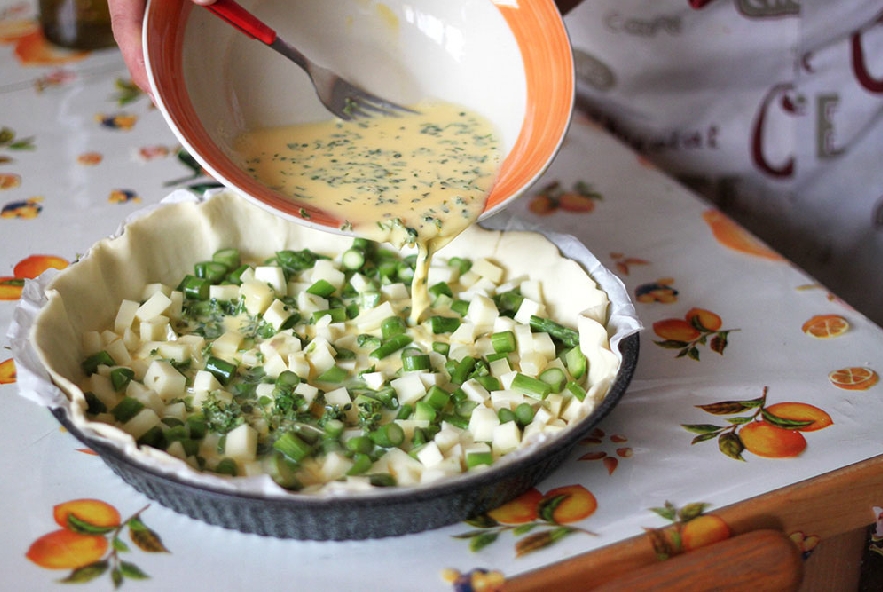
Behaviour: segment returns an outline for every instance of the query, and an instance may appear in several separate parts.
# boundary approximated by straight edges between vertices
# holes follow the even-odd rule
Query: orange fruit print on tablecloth
[[[528,207],[532,213],[540,215],[550,214],[557,210],[572,213],[591,213],[595,208],[596,202],[602,199],[601,194],[594,190],[591,185],[584,181],[576,181],[570,189],[565,188],[560,181],[553,181],[541,189],[531,198]]]
[[[21,183],[21,179],[20,175],[13,173],[0,173],[0,190],[14,189],[20,186]]]
[[[0,362],[0,385],[16,383],[16,372],[13,359],[10,359]]]
[[[662,340],[653,342],[660,347],[679,350],[677,357],[687,357],[696,361],[700,360],[699,346],[708,345],[712,351],[722,355],[729,343],[729,333],[735,329],[722,330],[722,318],[711,310],[695,307],[688,310],[682,319],[668,318],[653,323],[652,329]]]
[[[18,262],[13,269],[13,276],[0,277],[0,300],[18,300],[21,296],[25,279],[34,279],[48,269],[64,269],[69,265],[68,261],[58,256],[36,254],[28,257]]]
[[[86,58],[90,52],[69,50],[56,47],[45,39],[41,30],[37,29],[19,37],[15,42],[14,55],[22,65],[58,65],[79,62]]]
[[[122,535],[127,529],[129,541],[142,551],[151,553],[168,552],[157,533],[148,527],[141,518],[146,507],[123,521],[115,507],[101,500],[90,498],[81,498],[67,501],[54,506],[52,513],[55,521],[61,528],[40,536],[29,547],[25,555],[31,561],[42,568],[71,570],[61,583],[87,583],[105,574],[109,574],[115,588],[119,588],[127,578],[137,580],[150,577],[129,559],[131,548]]]
[[[732,531],[725,521],[713,513],[705,513],[706,503],[691,503],[679,509],[667,500],[664,506],[650,509],[655,513],[673,523],[661,528],[651,528],[645,529],[655,553],[659,559],[667,559],[679,554],[697,549],[730,538]]]
[[[590,491],[578,483],[552,489],[543,494],[534,488],[498,508],[466,521],[473,529],[453,537],[468,540],[470,550],[477,551],[496,542],[503,533],[510,532],[516,537],[515,552],[518,557],[549,547],[565,537],[575,533],[594,534],[571,524],[590,517],[597,509],[597,500]]]
[[[703,213],[703,219],[709,226],[715,239],[722,245],[735,251],[761,258],[771,260],[783,260],[782,256],[767,246],[741,226],[718,210],[708,210]]]
[[[808,447],[805,434],[823,429],[833,424],[832,418],[824,410],[804,402],[790,401],[767,405],[768,388],[764,387],[762,395],[756,399],[721,401],[695,406],[701,410],[715,416],[729,416],[725,425],[705,424],[681,424],[685,429],[695,435],[691,445],[717,439],[719,452],[731,458],[744,462],[743,452],[747,451],[759,457],[768,458],[786,458],[800,455]]]

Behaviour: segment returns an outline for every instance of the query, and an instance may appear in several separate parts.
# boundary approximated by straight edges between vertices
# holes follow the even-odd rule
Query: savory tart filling
[[[282,488],[307,492],[387,486],[416,486],[487,467],[549,437],[588,416],[607,392],[619,369],[619,357],[610,350],[607,331],[608,297],[578,264],[564,258],[542,234],[469,229],[432,260],[427,279],[430,304],[417,323],[411,315],[415,254],[405,255],[364,239],[330,235],[281,220],[230,194],[220,194],[201,204],[166,205],[126,226],[122,236],[105,241],[50,283],[47,302],[32,330],[32,341],[53,378],[73,402],[73,421],[151,460],[196,470],[193,474],[270,478]],[[534,271],[530,257],[542,257],[544,266]]]

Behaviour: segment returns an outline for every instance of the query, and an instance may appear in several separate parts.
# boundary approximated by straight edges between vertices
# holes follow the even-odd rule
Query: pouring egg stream
[[[414,245],[418,254],[412,286],[411,324],[417,324],[429,303],[427,277],[431,256],[478,219],[502,162],[500,144],[490,121],[475,112],[448,102],[425,101],[413,106],[413,111],[394,116],[381,116],[348,120],[337,119],[307,124],[261,128],[238,136],[234,146],[244,160],[247,172],[260,182],[290,199],[311,204],[346,221],[342,229],[374,241],[389,243],[399,249]]]

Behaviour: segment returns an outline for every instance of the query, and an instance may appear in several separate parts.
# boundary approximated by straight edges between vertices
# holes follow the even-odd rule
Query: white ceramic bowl
[[[569,39],[553,0],[445,0],[333,0],[241,0],[241,4],[318,63],[333,70],[370,91],[398,102],[410,103],[425,97],[460,104],[485,116],[495,124],[502,143],[503,161],[499,177],[487,200],[483,217],[495,212],[522,193],[543,172],[559,148],[570,120],[574,91],[573,65]],[[305,73],[268,47],[244,35],[206,9],[186,1],[149,0],[145,22],[144,43],[148,73],[156,102],[178,139],[212,176],[256,203],[287,218],[325,230],[338,231],[342,221],[308,204],[294,202],[260,184],[245,172],[232,143],[240,133],[256,127],[302,123],[331,117],[318,101]]]

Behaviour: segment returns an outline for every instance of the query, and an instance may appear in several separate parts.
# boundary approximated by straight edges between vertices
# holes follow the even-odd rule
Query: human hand
[[[108,0],[114,37],[120,49],[125,63],[135,84],[145,92],[150,93],[142,46],[142,26],[147,0]],[[196,4],[205,5],[211,4],[215,0],[193,0]]]

